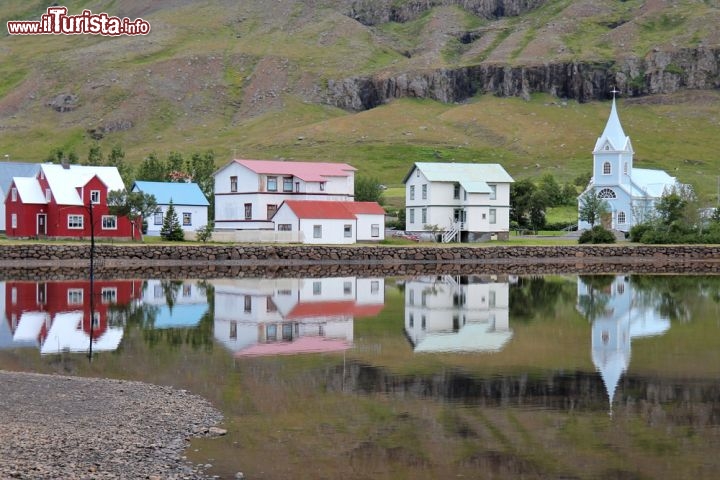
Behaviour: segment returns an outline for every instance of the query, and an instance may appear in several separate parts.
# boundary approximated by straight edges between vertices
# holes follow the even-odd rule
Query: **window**
[[[231,321],[230,323],[230,327],[229,338],[232,339],[237,339],[237,322],[235,321]]]
[[[244,204],[244,210],[245,220],[251,220],[252,218],[252,205],[251,203],[248,203]]]
[[[598,194],[599,199],[600,198],[604,198],[615,199],[616,195],[613,190],[612,190],[608,188],[603,188],[605,189],[600,190]]]
[[[320,182],[319,186],[320,190],[321,191],[325,191],[325,183],[327,182]]]
[[[422,208],[421,211],[421,223],[425,224],[426,222],[427,224],[427,208]]]
[[[108,215],[103,215],[102,218],[102,229],[105,230],[116,230],[117,228],[117,218],[116,216]]]
[[[14,306],[17,302],[17,287],[12,287],[11,292],[11,302]]]
[[[343,291],[344,295],[351,295],[352,293],[352,282],[346,281],[343,284]]]
[[[379,291],[380,285],[379,280],[372,280],[371,283],[371,294],[377,294]]]
[[[493,289],[488,292],[488,306],[494,308],[496,305],[496,293]]]
[[[17,200],[17,190],[16,188],[12,188],[11,191],[11,200],[12,202],[16,202]]]
[[[230,191],[233,192],[237,192],[238,182],[237,180],[237,176],[231,176],[230,179]]]
[[[322,283],[319,281],[314,281],[313,284],[313,295],[321,295],[322,291]]]
[[[183,285],[182,290],[182,297],[191,297],[192,293],[192,286],[190,285]]]
[[[283,191],[286,192],[292,192],[293,190],[293,178],[291,177],[284,177],[283,180]]]
[[[275,341],[277,338],[277,326],[275,325],[268,325],[266,331],[266,337],[267,341]]]
[[[415,198],[415,186],[411,184],[409,194],[409,198],[410,200],[414,200]]]
[[[421,306],[425,307],[426,306],[427,296],[427,292],[423,291],[422,293],[421,291]]]
[[[290,224],[278,224],[278,231],[292,231],[292,225]]]
[[[454,185],[453,198],[456,199],[460,199],[460,185],[459,183],[455,183]]]
[[[347,238],[351,238],[352,236],[352,226],[351,224],[348,224],[344,225],[344,237]]]
[[[410,290],[409,292],[409,296],[408,301],[409,299],[409,305],[414,305],[414,290]]]
[[[100,202],[100,191],[98,190],[91,190],[90,193],[90,199],[92,204],[99,204]]]
[[[99,328],[101,319],[100,312],[95,312],[93,313],[92,322],[92,329]],[[79,325],[78,328],[82,328]]]
[[[270,313],[278,311],[277,310],[277,308],[273,301],[271,297],[267,296],[269,297],[266,297],[266,312]]]
[[[83,305],[83,289],[78,288],[74,289],[68,289],[67,294],[67,301],[68,305]]]
[[[414,316],[411,312],[409,315],[409,327],[411,327],[411,329],[414,325]]]
[[[426,317],[427,316],[423,315],[421,317],[421,327],[423,331],[426,329]]]
[[[267,207],[267,219],[270,220],[275,214],[277,210],[277,205],[273,204],[268,204]]]
[[[267,179],[267,190],[273,192],[277,191],[277,177],[273,176],[268,176]]]
[[[603,165],[603,174],[606,175],[610,175],[611,173],[611,166],[610,162],[605,162]]]
[[[17,214],[12,214],[11,217],[11,228],[17,228]]]
[[[295,192],[298,193],[300,192],[300,182],[295,182]]]
[[[619,224],[625,224],[626,222],[626,216],[624,212],[623,211],[619,211],[617,215],[617,220]]]
[[[244,312],[248,313],[252,311],[252,297],[248,295],[244,295]]]
[[[496,209],[490,209],[489,212],[489,223],[492,224],[496,224]]]
[[[371,237],[379,237],[379,224],[372,224],[371,227]]]
[[[164,297],[164,293],[163,290],[162,285],[158,284],[153,287],[153,292],[154,298],[160,298]]]
[[[48,187],[45,191],[45,198],[46,202],[50,203],[52,199],[52,196],[51,191]]]
[[[84,217],[81,215],[68,215],[67,220],[68,218],[68,229],[83,229],[84,227]]]
[[[113,303],[117,303],[117,288],[111,287],[105,287],[101,289],[101,302],[104,304]]]
[[[409,209],[409,216],[408,214],[410,224],[414,224],[415,222],[415,212],[413,208]]]
[[[313,228],[313,238],[322,238],[322,226],[320,225],[314,225]]]
[[[184,212],[182,213],[183,221],[183,226],[192,226],[192,214],[189,212]]]
[[[162,211],[159,207],[154,213],[154,222],[153,220],[154,225],[163,225],[163,213]]]
[[[626,176],[628,173],[628,164],[629,163],[625,162],[623,168],[623,172]]]
[[[489,185],[489,186],[491,190],[489,198],[491,200],[496,200],[497,198],[497,185]]]
[[[422,198],[423,200],[427,199],[427,184],[424,184],[421,186],[422,190]]]

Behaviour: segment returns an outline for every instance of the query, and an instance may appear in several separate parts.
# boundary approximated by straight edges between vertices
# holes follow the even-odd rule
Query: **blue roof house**
[[[186,235],[190,233],[194,234],[197,230],[206,226],[208,222],[208,210],[209,202],[199,187],[196,183],[176,183],[164,182],[136,181],[130,191],[151,194],[155,197],[158,207],[154,215],[147,219],[148,228],[147,235],[152,236],[159,236],[167,210],[171,200],[180,223]]]
[[[582,197],[593,189],[609,204],[610,210],[601,220],[602,225],[607,228],[627,233],[635,224],[642,223],[654,209],[655,204],[667,190],[678,184],[676,178],[661,170],[634,168],[633,163],[634,151],[629,137],[625,135],[617,113],[615,99],[613,98],[611,112],[602,135],[597,139],[593,154],[593,175],[588,186],[578,198],[578,210],[582,204]],[[590,228],[589,222],[579,221],[579,230]]]

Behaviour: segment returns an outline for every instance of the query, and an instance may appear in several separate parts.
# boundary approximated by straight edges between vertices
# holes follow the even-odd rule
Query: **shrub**
[[[196,230],[196,239],[201,242],[205,243],[210,240],[211,240],[213,232],[214,226],[212,222],[208,222],[208,224]]]
[[[635,242],[641,242],[644,234],[654,228],[648,223],[635,224],[630,230],[629,235],[630,241]]]
[[[615,243],[615,237],[612,232],[604,228],[600,225],[595,225],[592,229],[584,231],[579,238],[578,242],[581,244],[600,244]]]

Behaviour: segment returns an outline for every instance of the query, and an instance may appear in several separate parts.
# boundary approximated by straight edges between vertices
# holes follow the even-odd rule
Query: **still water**
[[[248,479],[573,478],[718,478],[720,441],[720,276],[579,275],[529,276],[481,275],[373,278],[177,279],[96,280],[93,296],[86,280],[39,282],[8,280],[0,283],[0,369],[141,380],[183,388],[208,398],[225,414],[226,437],[193,441],[188,454],[193,461],[214,465],[208,472],[229,479],[241,470]]]

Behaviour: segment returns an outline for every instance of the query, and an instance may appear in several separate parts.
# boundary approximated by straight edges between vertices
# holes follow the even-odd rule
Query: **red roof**
[[[280,161],[262,160],[234,159],[235,162],[244,166],[254,172],[260,174],[283,175],[291,175],[299,178],[305,181],[323,181],[328,177],[348,177],[351,173],[357,169],[345,163],[315,162]]]
[[[262,344],[255,344],[234,354],[239,357],[246,356],[278,355],[289,354],[316,353],[325,353],[343,351],[348,349],[352,346],[349,341],[337,339],[329,339],[322,337],[301,337],[293,342],[281,342]]]
[[[364,317],[378,315],[384,308],[384,304],[364,304],[360,305],[351,300],[349,301],[333,301],[311,302],[298,303],[290,310],[286,316],[289,319],[296,319],[318,317],[332,317],[343,316]]]
[[[356,214],[375,214],[384,215],[384,211],[380,205],[375,202],[326,201],[312,200],[286,200],[284,203],[293,211],[298,218],[303,219],[348,219],[352,220],[356,219]]]

